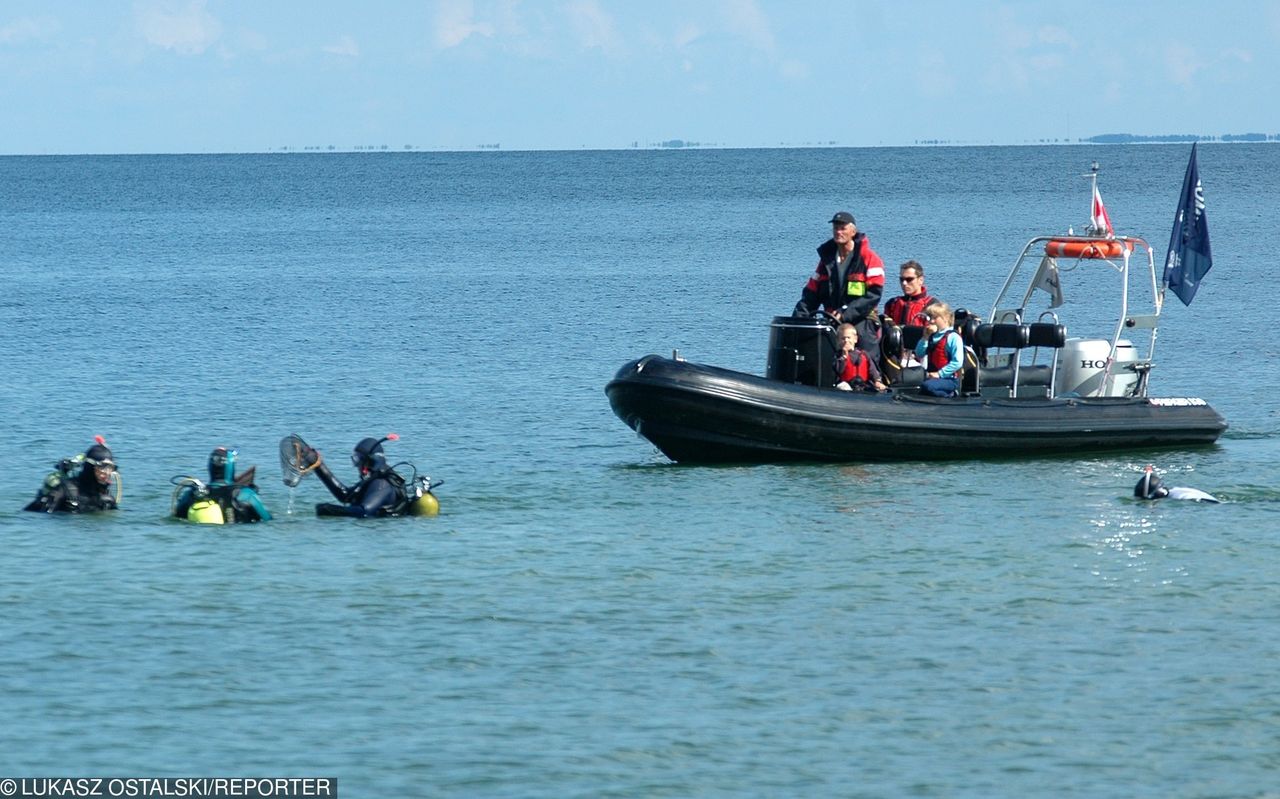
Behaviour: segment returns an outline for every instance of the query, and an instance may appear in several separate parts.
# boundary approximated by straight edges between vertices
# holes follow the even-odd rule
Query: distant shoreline
[[[1176,144],[1198,143],[1213,144],[1235,144],[1280,143],[1280,134],[1247,133],[1212,136],[1190,134],[1146,135],[1115,133],[1076,139],[1050,139],[1012,143],[989,143],[942,140],[919,140],[903,144],[847,145],[835,141],[754,145],[735,145],[695,142],[676,139],[642,144],[638,142],[616,147],[594,146],[504,149],[498,143],[482,144],[471,147],[435,147],[411,145],[395,148],[385,145],[359,145],[343,148],[336,145],[268,148],[259,150],[129,152],[85,152],[1,153],[0,157],[146,156],[287,154],[292,155],[426,153],[606,152],[670,150],[764,150],[787,149],[874,149],[944,147],[964,148],[1050,146]]]

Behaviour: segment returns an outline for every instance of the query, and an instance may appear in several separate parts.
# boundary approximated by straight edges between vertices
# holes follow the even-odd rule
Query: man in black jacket
[[[821,309],[834,325],[849,323],[858,327],[859,347],[873,357],[878,357],[878,328],[875,311],[884,289],[884,268],[882,259],[872,249],[865,233],[859,233],[854,217],[848,212],[840,211],[831,218],[832,237],[817,248],[819,261],[815,271],[808,281],[793,312],[794,317],[811,317]]]

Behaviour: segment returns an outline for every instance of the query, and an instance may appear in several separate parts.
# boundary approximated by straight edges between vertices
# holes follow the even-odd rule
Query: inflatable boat
[[[1203,398],[1186,396],[1152,397],[1147,394],[1164,292],[1157,284],[1153,249],[1141,238],[1115,235],[1107,228],[1090,226],[1085,235],[1042,235],[1026,243],[985,318],[961,310],[955,316],[969,357],[958,396],[940,399],[919,393],[922,371],[908,356],[923,328],[887,326],[881,330],[879,364],[890,385],[885,393],[835,391],[836,338],[822,319],[775,317],[771,323],[766,374],[761,376],[651,354],[624,364],[604,389],[615,415],[672,460],[684,463],[929,460],[1202,446],[1214,444],[1228,424]],[[1068,295],[1088,300],[1081,318],[1091,321],[1097,333],[1072,337],[1058,313]],[[1131,308],[1142,287],[1151,307]],[[1110,301],[1110,316],[1098,304]]]

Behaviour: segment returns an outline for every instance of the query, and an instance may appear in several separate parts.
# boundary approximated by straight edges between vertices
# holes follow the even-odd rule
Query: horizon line
[[[345,148],[330,145],[241,150],[188,150],[129,152],[20,152],[0,153],[0,158],[45,157],[211,156],[218,155],[311,155],[366,154],[377,155],[400,154],[470,154],[598,152],[720,150],[863,149],[883,149],[1094,146],[1125,146],[1174,145],[1192,143],[1219,144],[1280,144],[1280,137],[1256,140],[1216,137],[1184,139],[1139,137],[1134,140],[1118,141],[1073,140],[1069,141],[1032,141],[1012,143],[994,143],[924,141],[902,144],[851,145],[806,143],[800,144],[740,145],[685,143],[674,145],[664,143],[622,146],[536,147],[519,147],[504,149],[497,145],[476,145],[469,148],[404,146],[398,148],[387,145],[369,146],[361,145]]]

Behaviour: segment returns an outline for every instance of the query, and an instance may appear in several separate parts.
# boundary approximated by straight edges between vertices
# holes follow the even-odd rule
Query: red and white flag
[[[1093,188],[1092,213],[1092,225],[1095,232],[1100,233],[1104,232],[1109,237],[1114,237],[1114,231],[1110,219],[1099,192],[1095,184]]]

